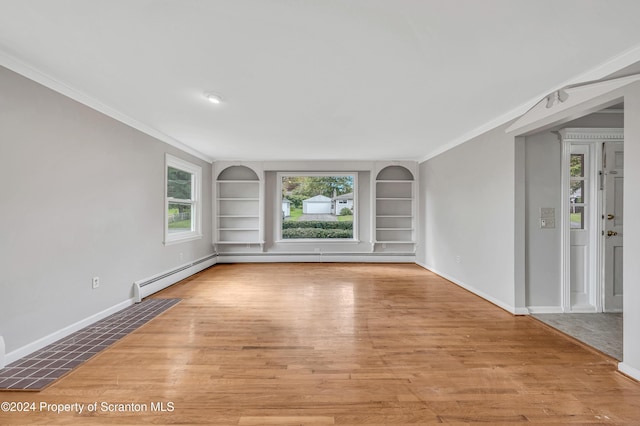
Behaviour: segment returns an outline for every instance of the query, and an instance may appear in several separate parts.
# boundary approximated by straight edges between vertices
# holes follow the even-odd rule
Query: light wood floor
[[[640,384],[616,372],[613,359],[591,351],[529,317],[516,317],[415,265],[315,264],[218,265],[154,296],[184,298],[182,302],[40,393],[0,392],[0,401],[98,404],[96,413],[60,414],[43,411],[0,414],[0,424],[212,424],[235,425],[301,424],[381,424],[468,423],[638,424],[640,417]],[[101,404],[136,403],[150,410],[162,402],[165,412],[104,412]]]

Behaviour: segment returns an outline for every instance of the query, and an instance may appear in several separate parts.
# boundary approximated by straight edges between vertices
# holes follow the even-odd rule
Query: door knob
[[[614,219],[615,216],[612,214],[608,214],[607,217],[608,220],[610,220]]]
[[[618,232],[615,231],[611,231],[611,230],[607,232],[607,236],[614,236],[618,235]]]

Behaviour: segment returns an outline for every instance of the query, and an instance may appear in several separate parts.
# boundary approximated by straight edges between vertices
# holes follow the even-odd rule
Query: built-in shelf
[[[230,166],[220,173],[216,182],[216,217],[215,228],[216,244],[237,245],[263,245],[261,211],[261,202],[262,182],[257,174],[250,168],[243,166]]]
[[[414,201],[415,183],[412,172],[403,167],[393,165],[383,169],[378,173],[375,183],[375,244],[415,244],[414,210],[415,206]]]

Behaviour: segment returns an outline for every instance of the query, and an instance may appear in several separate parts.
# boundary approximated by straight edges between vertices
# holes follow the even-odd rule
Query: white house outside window
[[[165,212],[166,216],[165,225],[165,244],[169,244],[202,238],[201,227],[201,168],[189,162],[167,154],[166,159],[166,195]]]

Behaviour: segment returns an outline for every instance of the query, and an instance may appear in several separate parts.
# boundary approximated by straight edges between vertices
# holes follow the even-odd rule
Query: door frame
[[[561,302],[563,312],[603,312],[604,305],[605,253],[602,216],[604,211],[602,148],[605,141],[624,141],[624,128],[565,128],[560,131],[560,139],[562,146],[561,181],[561,215],[560,219],[561,233]],[[589,178],[591,183],[588,198],[589,209],[591,213],[587,215],[589,230],[590,252],[588,257],[589,267],[589,298],[592,306],[581,309],[573,309],[571,298],[571,259],[570,254],[571,246],[569,200],[570,175],[569,171],[571,150],[571,145],[588,145],[590,154],[589,163],[590,174]]]

